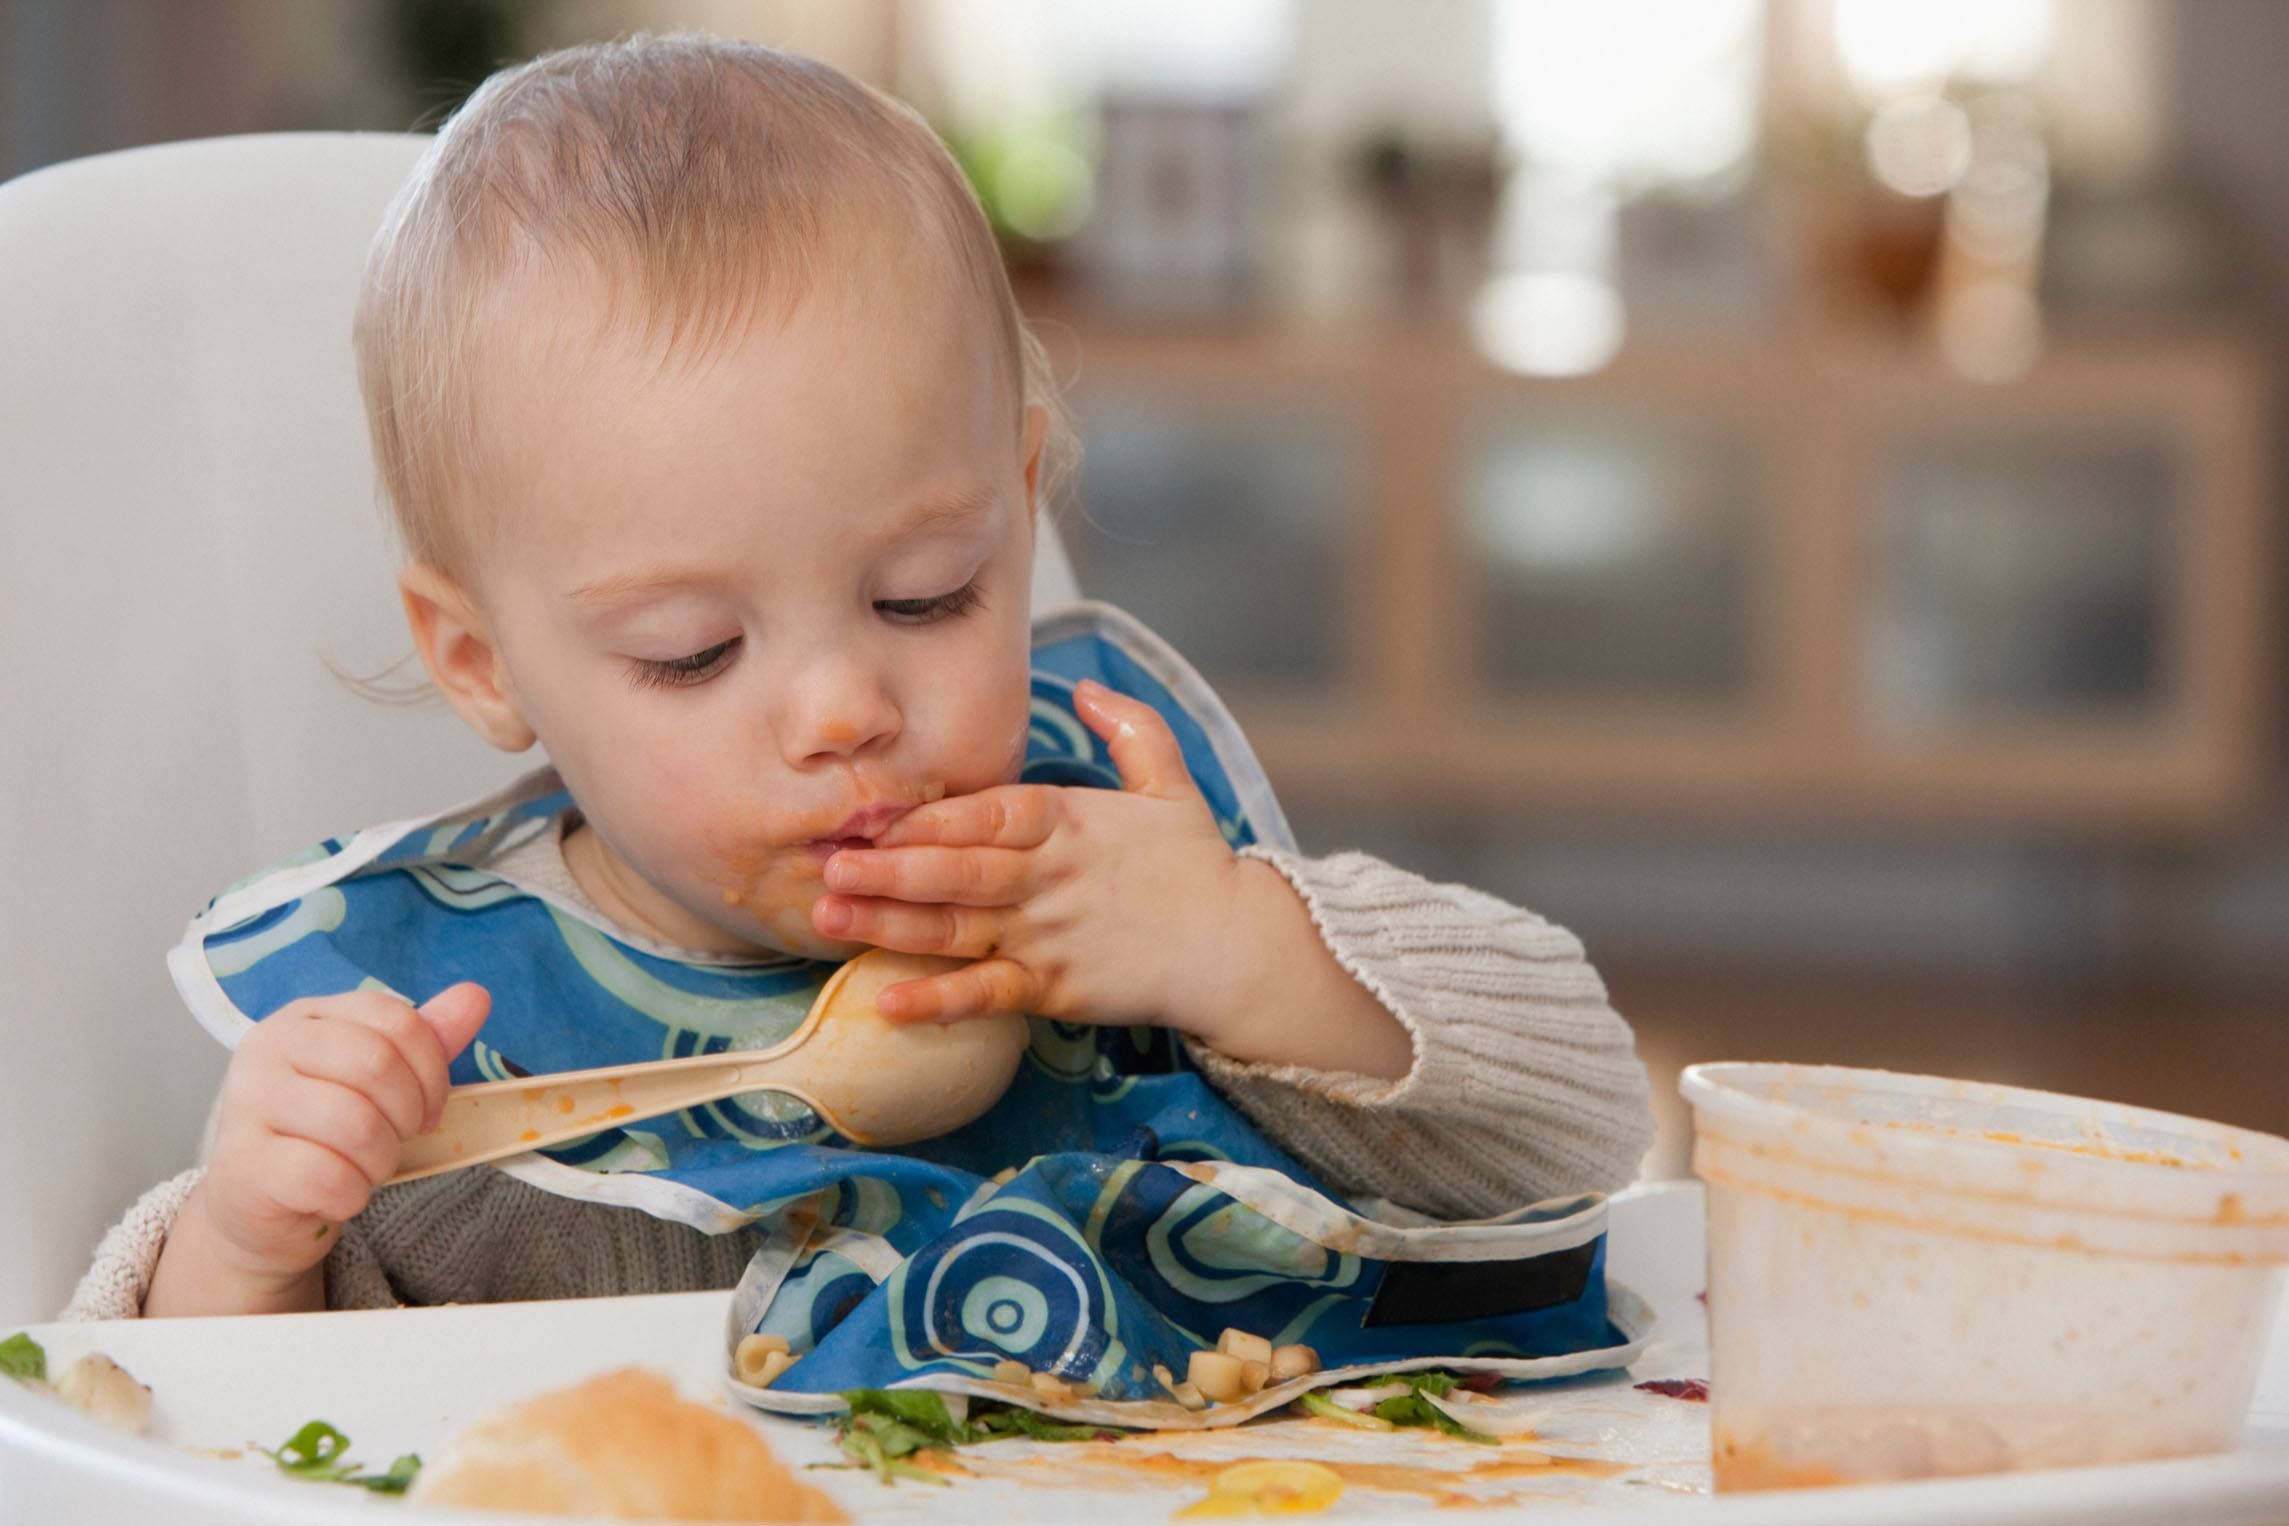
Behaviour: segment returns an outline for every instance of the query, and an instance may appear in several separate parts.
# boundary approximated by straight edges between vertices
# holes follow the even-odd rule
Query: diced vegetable
[[[1222,1352],[1197,1351],[1190,1354],[1186,1379],[1210,1402],[1230,1402],[1242,1396],[1243,1364],[1238,1358]]]
[[[1221,1334],[1217,1348],[1219,1352],[1244,1362],[1258,1361],[1269,1365],[1272,1353],[1270,1342],[1263,1337],[1228,1326]]]
[[[1289,1345],[1273,1349],[1269,1364],[1271,1380],[1276,1382],[1283,1381],[1317,1372],[1320,1366],[1318,1355],[1312,1347],[1301,1345]]]
[[[141,1435],[147,1426],[151,1405],[151,1390],[133,1378],[105,1354],[92,1353],[79,1359],[58,1378],[54,1390],[67,1404],[115,1430],[131,1436]]]

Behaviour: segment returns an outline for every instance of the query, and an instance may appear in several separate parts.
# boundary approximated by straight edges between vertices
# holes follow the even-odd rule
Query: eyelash
[[[632,666],[632,682],[642,688],[670,688],[697,684],[713,676],[741,642],[741,638],[733,638],[686,657],[666,660],[635,659]],[[975,609],[983,601],[975,579],[956,590],[926,599],[877,601],[875,607],[904,625],[924,625],[961,616]]]
[[[875,608],[911,624],[924,624],[960,616],[976,608],[982,600],[977,581],[973,580],[946,594],[925,599],[876,601]]]

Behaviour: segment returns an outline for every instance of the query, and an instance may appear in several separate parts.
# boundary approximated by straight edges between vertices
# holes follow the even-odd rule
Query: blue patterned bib
[[[731,1339],[756,1330],[784,1335],[802,1359],[752,1402],[797,1413],[833,1407],[837,1391],[910,1382],[974,1393],[1005,1358],[1094,1387],[1100,1401],[1068,1408],[1106,1418],[1123,1404],[1164,1397],[1151,1368],[1176,1371],[1229,1325],[1318,1350],[1332,1374],[1439,1363],[1538,1378],[1627,1363],[1643,1340],[1643,1305],[1603,1278],[1604,1201],[1588,1195],[1465,1226],[1366,1217],[1328,1190],[1220,1098],[1163,1029],[1078,1027],[1034,1019],[1030,1051],[1002,1101],[958,1132],[891,1152],[853,1148],[795,1099],[763,1091],[606,1131],[489,1167],[560,1195],[638,1209],[716,1234],[754,1223],[770,1231],[733,1300]],[[461,979],[483,983],[494,997],[486,1027],[451,1068],[454,1084],[773,1045],[798,1027],[834,963],[796,958],[703,958],[630,942],[583,908],[487,867],[537,834],[559,832],[573,802],[545,768],[472,806],[334,839],[221,895],[193,920],[169,967],[192,1012],[226,1045],[293,999],[373,987],[418,1001]],[[1072,688],[1085,677],[1150,704],[1168,720],[1228,842],[1294,846],[1261,768],[1215,694],[1171,648],[1118,609],[1083,603],[1035,623],[1026,783],[1119,788],[1108,751],[1073,711]]]

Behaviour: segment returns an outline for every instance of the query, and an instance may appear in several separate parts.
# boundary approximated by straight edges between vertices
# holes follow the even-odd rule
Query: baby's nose
[[[852,757],[882,747],[899,729],[898,708],[878,685],[844,683],[819,696],[812,704],[797,704],[786,718],[783,734],[789,761],[799,766]]]

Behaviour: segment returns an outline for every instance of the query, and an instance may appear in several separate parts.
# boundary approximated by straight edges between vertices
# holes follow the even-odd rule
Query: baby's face
[[[488,390],[487,485],[478,512],[499,516],[473,588],[519,711],[561,772],[594,835],[572,859],[586,889],[641,931],[697,949],[845,956],[857,947],[818,935],[808,920],[833,838],[873,834],[913,804],[1015,780],[1027,741],[1030,580],[1041,414],[1019,411],[980,319],[924,282],[883,278],[857,299],[820,294],[699,360],[667,360],[635,338],[596,340],[543,318]]]

